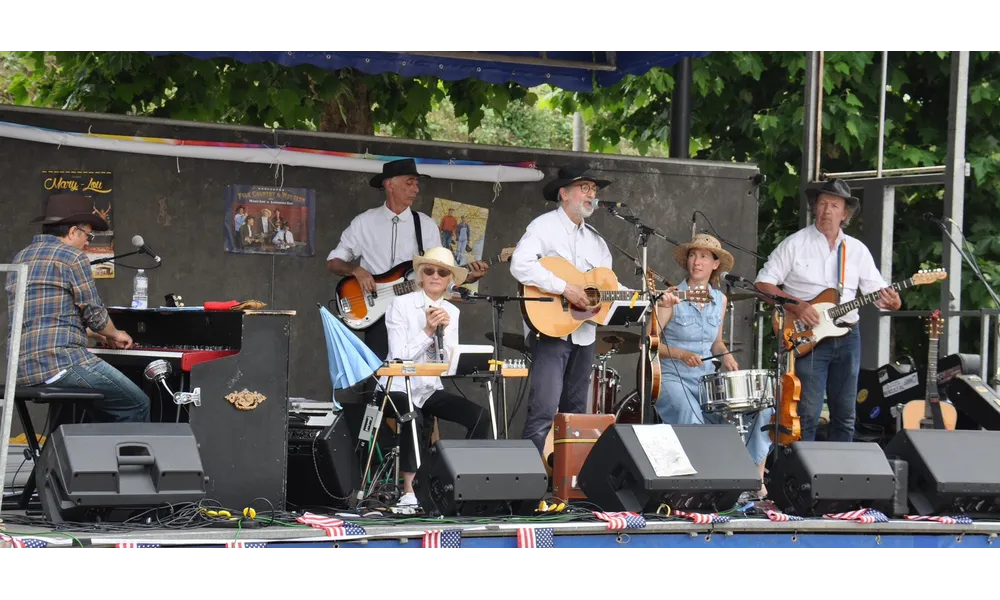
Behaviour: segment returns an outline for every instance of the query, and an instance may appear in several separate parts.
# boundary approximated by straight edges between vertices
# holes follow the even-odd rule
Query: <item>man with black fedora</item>
[[[888,310],[898,310],[902,304],[899,295],[891,289],[879,271],[868,248],[858,239],[844,233],[843,229],[860,210],[860,200],[852,195],[849,185],[842,180],[834,179],[806,191],[814,223],[789,236],[776,247],[757,276],[756,283],[763,292],[797,299],[799,303],[786,306],[787,317],[811,325],[819,324],[819,314],[808,302],[830,287],[839,291],[841,304],[859,295],[879,291],[880,299],[875,306]],[[861,351],[858,310],[854,310],[840,319],[837,325],[850,327],[851,331],[843,336],[824,339],[807,355],[796,360],[796,374],[802,385],[799,412],[803,441],[814,441],[825,397],[830,413],[828,441],[853,441],[857,388]]]
[[[327,258],[328,271],[343,277],[355,277],[364,290],[371,292],[376,290],[373,275],[380,275],[434,247],[442,246],[439,228],[430,216],[410,209],[419,192],[420,180],[431,177],[419,172],[413,158],[385,162],[381,172],[370,179],[369,186],[385,192],[385,202],[356,216],[342,234],[338,246],[330,252]],[[388,339],[384,318],[365,329],[365,343],[379,358],[385,358],[388,352]],[[467,282],[471,283],[485,275],[488,267],[483,261],[476,261],[469,264],[470,273]]]
[[[126,349],[132,347],[132,339],[127,333],[115,327],[96,289],[86,249],[95,236],[94,231],[108,231],[108,224],[94,212],[91,200],[80,194],[60,194],[49,197],[44,214],[31,222],[41,224],[43,234],[34,236],[31,244],[14,256],[13,263],[28,266],[23,326],[16,385],[90,388],[103,392],[104,400],[90,406],[91,420],[97,422],[149,422],[149,399],[138,386],[116,369],[86,349],[88,337],[114,348]],[[16,274],[8,275],[6,286],[10,305],[14,302]]]
[[[581,272],[600,267],[612,268],[612,256],[605,241],[584,224],[596,209],[596,193],[613,182],[599,178],[582,166],[567,166],[559,169],[557,178],[543,187],[543,198],[559,203],[555,209],[536,218],[528,226],[511,259],[510,273],[522,284],[534,286],[548,293],[561,295],[574,305],[584,307],[588,304],[584,291],[578,286],[569,284],[541,265],[539,258],[557,256],[572,262]],[[553,338],[540,334],[534,335],[525,323],[525,334],[532,352],[532,365],[529,388],[528,411],[522,438],[531,440],[541,453],[556,413],[586,413],[590,379],[595,353],[596,325],[585,323],[570,336]]]

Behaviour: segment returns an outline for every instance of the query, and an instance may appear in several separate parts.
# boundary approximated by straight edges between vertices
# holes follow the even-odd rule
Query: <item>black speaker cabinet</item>
[[[896,490],[896,473],[877,443],[809,442],[799,441],[779,450],[780,454],[772,464],[768,477],[768,495],[780,509],[788,513],[803,516],[816,516],[828,513],[844,512],[861,508],[890,507]]]
[[[909,466],[909,502],[920,515],[953,515],[958,513],[975,514],[1000,513],[1000,449],[1000,431],[926,430],[904,430],[897,434],[886,447],[888,457],[906,460]]]
[[[432,516],[495,516],[530,513],[544,496],[548,486],[548,477],[537,448],[528,440],[439,440],[431,449],[416,474],[413,482],[414,492],[423,510]]]
[[[959,374],[950,378],[944,389],[948,399],[952,402],[959,412],[960,420],[964,415],[971,423],[966,427],[959,427],[965,429],[975,429],[1000,430],[1000,396],[977,375]]]
[[[304,426],[289,426],[287,494],[288,501],[298,507],[316,506],[347,507],[352,505],[353,494],[360,485],[361,476],[358,455],[355,451],[354,441],[344,412],[335,412],[331,424],[321,429]]]
[[[607,429],[595,444],[579,472],[578,483],[590,503],[604,511],[655,512],[662,502],[675,509],[698,511],[724,511],[733,507],[743,492],[758,491],[762,482],[736,427],[729,425],[646,425],[616,424]],[[670,460],[672,437],[667,432],[671,429],[696,474],[669,476],[658,475],[651,460]],[[650,441],[645,447],[636,432]]]
[[[111,513],[126,517],[135,512],[169,504],[198,502],[205,497],[207,481],[197,443],[189,425],[182,423],[110,423],[106,424],[74,424],[61,426],[52,434],[45,445],[37,466],[38,490],[45,517],[51,522],[74,521],[90,521],[95,514],[104,513],[102,520],[118,520]]]

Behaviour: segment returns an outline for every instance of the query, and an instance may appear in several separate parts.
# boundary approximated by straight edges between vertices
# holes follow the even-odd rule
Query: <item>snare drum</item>
[[[741,370],[706,375],[702,377],[699,392],[699,401],[703,412],[733,414],[756,412],[775,405],[775,378],[773,372],[766,370]]]

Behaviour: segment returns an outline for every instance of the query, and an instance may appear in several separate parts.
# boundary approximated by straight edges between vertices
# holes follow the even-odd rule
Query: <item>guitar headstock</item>
[[[656,289],[656,274],[652,271],[647,269],[647,277],[646,275],[648,290],[651,293],[655,293]]]
[[[516,248],[512,247],[508,248],[503,248],[499,254],[499,262],[509,262]]]
[[[926,319],[926,326],[929,338],[932,342],[938,340],[943,331],[944,325],[944,319],[941,315],[941,310],[936,310]]]
[[[696,286],[685,291],[685,299],[690,302],[701,303],[709,303],[712,299],[710,290],[705,286]]]
[[[947,279],[947,271],[942,268],[931,270],[921,270],[914,274],[912,278],[914,285],[924,285]]]

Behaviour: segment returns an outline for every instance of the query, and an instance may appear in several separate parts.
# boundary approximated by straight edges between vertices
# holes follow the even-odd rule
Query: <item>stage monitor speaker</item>
[[[959,374],[951,377],[947,385],[942,388],[947,397],[960,413],[960,421],[963,416],[972,423],[961,429],[975,429],[1000,430],[1000,396],[977,375]]]
[[[548,477],[537,448],[528,440],[439,440],[432,448],[418,470],[413,481],[414,492],[423,510],[433,516],[503,516],[513,514],[532,514],[548,489]]]
[[[896,489],[895,471],[877,443],[808,442],[800,441],[780,449],[781,454],[774,460],[768,475],[768,495],[782,511],[801,516],[817,516],[828,513],[845,512],[862,508],[888,507],[892,504]]]
[[[589,501],[603,511],[655,512],[662,503],[676,509],[695,511],[723,511],[734,507],[743,492],[758,491],[761,486],[761,479],[737,429],[731,425],[646,425],[616,424],[607,429],[595,444],[580,471],[577,482]],[[673,437],[666,433],[671,429],[696,474],[665,476],[658,475],[649,456],[670,460],[669,449]],[[657,444],[644,446],[636,433],[639,428],[648,428],[639,435],[656,438]]]
[[[194,503],[205,498],[207,482],[197,442],[189,425],[185,423],[110,423],[106,424],[70,424],[59,427],[50,437],[45,445],[37,467],[38,492],[46,519],[52,522],[74,521],[85,522],[93,520],[114,521],[122,520],[142,511],[171,504]]]
[[[885,451],[887,456],[904,460],[908,463],[909,472],[908,498],[915,511],[921,515],[939,515],[1000,513],[1000,454],[1000,432],[926,429],[922,430],[904,430],[898,433],[887,446]]]

